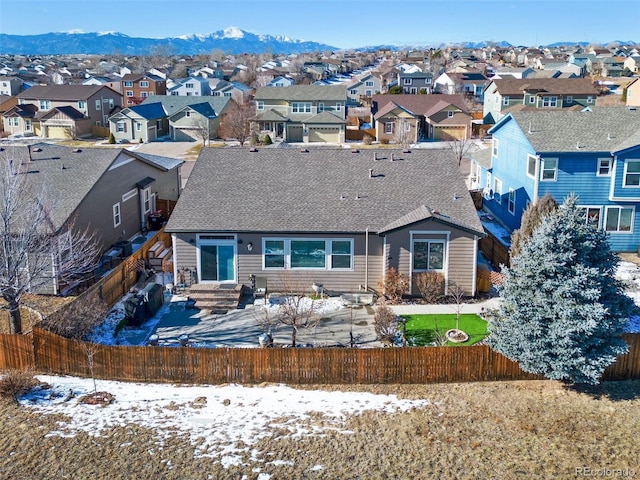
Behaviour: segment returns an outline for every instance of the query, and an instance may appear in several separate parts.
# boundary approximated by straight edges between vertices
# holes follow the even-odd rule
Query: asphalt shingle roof
[[[199,104],[204,102],[208,103],[217,115],[221,115],[228,104],[231,100],[231,97],[217,96],[188,96],[166,95],[154,95],[146,98],[141,105],[146,105],[150,103],[160,102],[169,117],[187,106]]]
[[[394,149],[353,151],[339,148],[282,149],[264,148],[252,153],[246,148],[207,149],[202,150],[166,228],[168,232],[192,231],[227,232],[364,232],[367,228],[372,232],[381,232],[407,220],[402,218],[423,207],[452,223],[482,235],[483,230],[463,179],[455,162],[448,151],[416,150],[407,153]]]
[[[585,78],[528,78],[524,79],[510,78],[506,78],[492,80],[501,96],[514,96],[523,95],[525,91],[536,91],[559,95],[596,95],[599,93],[590,80]]]
[[[109,88],[102,85],[54,85],[42,86],[38,85],[30,88],[18,94],[16,97],[26,99],[37,99],[57,101],[69,101],[86,100],[102,89]]]
[[[347,85],[292,85],[290,86],[276,88],[267,86],[258,88],[255,95],[255,100],[275,100],[298,101],[346,101],[347,95]]]
[[[534,148],[538,152],[566,152],[570,151],[613,152],[640,145],[640,111],[623,107],[592,107],[579,111],[542,111],[530,112],[526,111],[512,112],[489,132],[498,130],[503,121],[510,116],[516,121]]]

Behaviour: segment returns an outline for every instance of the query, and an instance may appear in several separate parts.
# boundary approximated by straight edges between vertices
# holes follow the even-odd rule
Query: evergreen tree
[[[535,203],[530,204],[523,213],[521,220],[521,227],[512,233],[511,240],[510,257],[518,256],[522,251],[523,245],[531,236],[536,227],[541,223],[542,219],[556,211],[558,207],[556,200],[548,193],[547,193]]]
[[[556,214],[545,217],[524,245],[521,254],[513,258],[511,267],[504,269],[505,281],[500,290],[502,302],[491,318],[489,342],[492,348],[518,363],[524,371],[542,374],[550,379],[567,380],[577,383],[598,383],[605,368],[616,361],[616,357],[627,352],[628,347],[621,337],[632,309],[632,300],[623,293],[622,285],[614,276],[618,260],[610,250],[606,233],[585,221],[584,211],[577,206],[577,198],[572,195],[567,198]]]

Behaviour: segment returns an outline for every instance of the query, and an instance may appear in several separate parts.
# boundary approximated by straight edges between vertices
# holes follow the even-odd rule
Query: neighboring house
[[[107,252],[115,242],[131,240],[147,225],[149,215],[156,210],[156,199],[177,200],[180,193],[181,176],[180,169],[183,161],[171,158],[136,153],[121,149],[105,148],[74,149],[50,144],[41,143],[29,146],[4,145],[1,155],[21,161],[21,166],[29,171],[29,179],[37,186],[46,188],[47,204],[50,208],[50,227],[57,232],[70,225],[79,230],[94,233],[102,251]],[[44,293],[59,294],[65,287],[52,271],[52,280]]]
[[[626,105],[629,107],[640,107],[640,79],[635,77],[626,87]]]
[[[480,73],[448,73],[444,72],[434,81],[434,90],[439,93],[451,94],[458,93],[462,93],[474,97],[475,100],[482,103],[483,99],[483,92],[489,81],[486,76]]]
[[[206,96],[211,95],[211,89],[208,80],[203,77],[192,77],[180,80],[179,80],[176,85],[170,88],[167,92],[168,95],[185,96]]]
[[[345,139],[346,109],[347,95],[345,86],[295,85],[281,88],[265,87],[258,88],[255,95],[256,109],[256,116],[253,120],[263,134],[269,134],[272,139],[279,139],[286,142],[302,142],[306,143],[321,142],[344,143]]]
[[[222,115],[232,110],[236,104],[231,97],[193,97],[165,95],[148,98],[142,105],[160,102],[165,112],[168,123],[168,135],[170,139],[185,141],[202,140],[205,128],[207,132],[208,139],[218,138],[218,131]]]
[[[141,103],[150,96],[163,95],[167,95],[166,79],[154,74],[138,74],[128,73],[121,77],[121,90],[123,98],[123,106],[127,106],[136,105]]]
[[[277,285],[289,274],[300,287],[311,289],[312,283],[321,284],[327,290],[346,293],[377,289],[387,270],[394,268],[412,278],[412,289],[415,294],[415,274],[426,271],[442,272],[450,286],[454,281],[470,295],[475,295],[478,238],[485,236],[475,208],[456,164],[444,152],[424,149],[407,153],[397,149],[356,150],[335,148],[281,149],[203,149],[164,231],[172,233],[175,276],[184,270],[192,271],[198,283],[240,284],[248,281],[250,275],[265,277],[270,285]]]
[[[12,108],[16,106],[18,101],[16,97],[14,96],[0,95],[0,116],[2,116]],[[0,132],[4,132],[5,127],[4,122],[0,122]]]
[[[371,74],[366,74],[347,87],[347,94],[349,105],[362,105],[363,100],[367,101],[371,99],[373,95],[380,94],[382,90],[382,82],[380,78]]]
[[[519,228],[522,213],[530,202],[535,202],[548,192],[560,203],[568,194],[575,193],[585,210],[585,219],[608,233],[611,246],[616,251],[637,251],[640,240],[640,111],[623,107],[593,107],[578,111],[523,111],[510,113],[489,130],[493,137],[490,158],[478,158],[473,152],[471,170],[475,187],[484,188],[484,207],[510,231]]]
[[[17,95],[19,105],[3,114],[3,119],[5,130],[26,135],[34,135],[46,138],[61,138],[78,137],[90,135],[92,126],[108,126],[108,119],[113,110],[121,105],[121,96],[115,91],[105,86],[81,85],[51,85],[49,86],[34,86]]]
[[[24,83],[22,79],[18,77],[8,76],[0,76],[0,95],[13,96],[17,95],[22,89]]]
[[[630,56],[625,59],[624,63],[624,67],[628,69],[632,74],[638,74],[640,71],[640,56],[634,55],[635,56]]]
[[[601,60],[601,75],[605,77],[610,77],[615,78],[623,76],[625,66],[624,66],[626,58],[624,57],[608,57]]]
[[[212,88],[211,95],[218,96],[231,97],[238,103],[242,104],[249,100],[253,93],[253,89],[250,87],[242,83],[234,81],[219,80]]]
[[[293,78],[288,77],[280,75],[272,79],[267,85],[267,86],[276,87],[287,87],[293,85],[295,82]]]
[[[402,89],[403,93],[408,94],[431,93],[433,84],[433,75],[429,72],[425,72],[419,71],[415,72],[405,71],[399,71],[397,77],[397,83]]]
[[[406,140],[412,143],[427,139],[438,140],[446,140],[468,138],[471,134],[471,116],[468,112],[463,96],[459,94],[448,95],[444,94],[420,95],[403,94],[395,95],[373,95],[372,113],[375,126],[377,140],[384,142],[395,142]]]
[[[498,79],[494,78],[485,89],[484,94],[483,113],[484,123],[495,123],[515,107],[519,109],[558,109],[579,108],[595,105],[598,91],[589,78],[535,78],[517,79],[506,78]]]
[[[149,104],[134,105],[121,110],[109,118],[109,129],[115,140],[120,143],[129,142],[151,142],[168,135],[169,129],[167,114],[163,107],[161,102],[147,103]]]

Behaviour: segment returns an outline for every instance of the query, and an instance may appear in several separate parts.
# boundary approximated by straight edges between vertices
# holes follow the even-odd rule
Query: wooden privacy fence
[[[489,232],[486,237],[479,239],[479,247],[482,252],[494,267],[500,267],[500,265],[510,266],[510,260],[509,249],[492,235]]]
[[[487,346],[453,347],[368,348],[364,349],[338,348],[219,348],[106,346],[67,339],[35,327],[32,334],[23,336],[0,335],[0,369],[33,367],[37,372],[90,377],[89,356],[93,359],[94,378],[126,381],[207,384],[232,383],[251,384],[265,382],[293,384],[325,384],[434,383],[541,379],[541,376],[523,372],[516,363],[493,351]],[[631,351],[606,370],[603,380],[614,380],[640,378],[640,334],[628,334],[624,336]]]

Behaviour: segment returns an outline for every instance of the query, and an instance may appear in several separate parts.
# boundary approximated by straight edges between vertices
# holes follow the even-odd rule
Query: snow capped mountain
[[[219,49],[226,53],[234,54],[247,53],[263,53],[267,51],[286,54],[307,52],[318,50],[336,50],[337,48],[329,45],[310,41],[299,40],[280,35],[257,35],[232,26],[226,29],[206,34],[188,34],[175,37],[161,38],[148,38],[132,37],[116,32],[102,32],[86,33],[77,31],[49,33],[37,35],[14,35],[0,34],[0,54],[112,54],[117,52],[129,55],[150,55],[158,46],[177,54],[192,55],[206,53]]]

